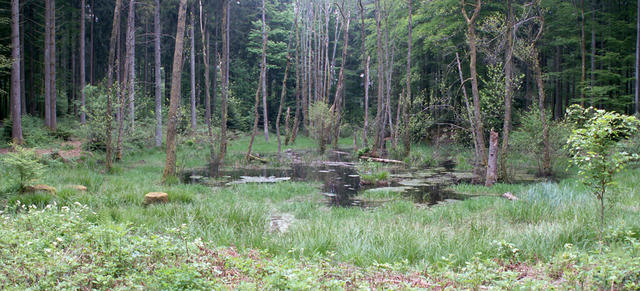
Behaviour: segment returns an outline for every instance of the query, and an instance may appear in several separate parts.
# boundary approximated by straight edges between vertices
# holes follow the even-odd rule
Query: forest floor
[[[637,289],[640,283],[640,167],[633,167],[617,176],[616,198],[607,201],[604,246],[598,243],[598,201],[575,179],[570,177],[556,182],[498,184],[491,188],[466,184],[454,185],[450,189],[478,196],[466,200],[429,206],[417,203],[392,191],[363,192],[361,196],[386,200],[377,207],[330,207],[322,195],[317,182],[291,181],[269,184],[236,184],[224,187],[195,183],[161,183],[164,158],[164,149],[147,148],[130,152],[110,173],[105,173],[101,154],[95,153],[67,159],[46,157],[46,173],[38,182],[56,187],[58,193],[18,193],[9,168],[4,168],[0,185],[0,262],[0,289],[53,289],[76,288],[115,289],[309,289],[526,289]],[[178,149],[178,170],[204,166],[208,153],[207,147],[185,136]],[[230,143],[227,165],[241,167],[249,138],[242,136]],[[268,143],[259,135],[253,150],[270,159],[276,155],[277,143],[274,138]],[[148,206],[143,203],[145,192],[168,192],[169,203]],[[454,148],[449,150],[461,170],[467,169],[468,154]],[[292,149],[313,152],[314,142],[302,136]],[[48,147],[64,151],[80,151],[78,144],[59,144]],[[434,156],[434,148],[415,146],[416,156]],[[498,196],[509,191],[521,199],[513,202]],[[366,164],[367,169],[381,172],[386,170]],[[344,139],[341,146],[350,147],[351,139]],[[76,190],[75,185],[86,185],[87,191]],[[282,166],[272,159],[273,166]]]

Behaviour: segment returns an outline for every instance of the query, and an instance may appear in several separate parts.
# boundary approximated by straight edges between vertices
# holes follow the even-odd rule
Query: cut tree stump
[[[167,203],[168,201],[168,194],[163,192],[150,192],[145,195],[144,200],[144,204],[149,205],[147,204],[160,203]]]
[[[40,184],[36,184],[38,185],[31,185],[27,186],[24,188],[24,192],[28,193],[41,192],[39,191],[46,192],[47,192],[53,195],[56,195],[56,188],[53,187],[48,185]]]

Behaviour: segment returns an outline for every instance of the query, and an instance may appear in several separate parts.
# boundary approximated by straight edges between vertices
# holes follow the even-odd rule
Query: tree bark
[[[130,1],[127,29],[128,27],[127,36],[127,47],[128,79],[128,89],[129,115],[131,130],[133,130],[135,126],[135,0]]]
[[[45,14],[44,49],[44,67],[43,71],[44,75],[44,120],[45,126],[51,129],[51,78],[51,43],[51,18],[50,16],[52,8],[51,7],[51,0],[45,0]]]
[[[474,171],[474,182],[478,183],[483,175],[486,163],[486,153],[484,135],[482,117],[480,107],[477,72],[476,64],[477,60],[477,54],[475,30],[475,23],[481,9],[481,0],[476,0],[472,16],[470,18],[468,15],[465,8],[465,0],[461,0],[462,12],[467,24],[467,30],[468,44],[470,48],[470,70],[472,86],[473,107],[475,123],[476,136],[478,149],[475,162]]]
[[[472,135],[472,139],[474,143],[474,149],[476,157],[480,155],[479,152],[478,140],[476,136],[475,122],[467,93],[461,65],[458,52],[456,52],[456,59],[461,85],[461,87],[463,94],[464,101],[467,113],[467,117],[470,125],[470,130]]]
[[[492,129],[490,133],[489,150],[488,162],[487,169],[485,184],[486,187],[491,187],[497,180],[497,175],[498,153],[498,144],[499,136],[497,132]]]
[[[50,64],[51,68],[49,73],[50,73],[51,90],[50,95],[50,129],[54,132],[57,128],[57,115],[56,102],[57,98],[56,85],[56,23],[55,0],[49,0],[51,3],[49,15],[50,19]]]
[[[412,45],[413,41],[412,36],[412,13],[413,9],[412,0],[408,0],[408,30],[407,53],[407,59],[406,80],[405,101],[402,105],[404,124],[404,131],[403,129],[404,136],[403,140],[404,146],[404,155],[405,157],[409,156],[411,149],[411,137],[409,119],[408,113],[411,109],[411,61]]]
[[[295,53],[296,55],[295,63],[296,75],[296,86],[295,90],[296,106],[295,114],[294,118],[293,127],[290,133],[285,141],[285,145],[289,145],[289,142],[294,143],[296,138],[300,123],[301,105],[301,76],[300,51],[300,37],[299,28],[297,24],[298,18],[299,18],[298,14],[300,8],[298,0],[296,0],[295,5],[295,14],[294,14],[296,25],[295,23],[296,45]]]
[[[505,60],[505,94],[504,101],[505,107],[503,127],[503,136],[500,154],[500,176],[503,180],[508,179],[507,157],[509,146],[509,139],[512,122],[512,109],[513,87],[512,75],[513,67],[513,45],[514,47],[513,30],[514,20],[512,4],[512,0],[507,0],[507,28],[506,37]]]
[[[195,90],[196,92],[195,69],[195,38],[194,40],[195,32],[194,34],[195,28],[195,16],[192,8],[190,19],[190,27],[189,31],[190,43],[190,80],[191,90],[190,94],[191,100],[190,98],[191,104],[191,129],[193,133],[195,133],[197,124],[196,123],[196,97]]]
[[[179,7],[177,29],[172,71],[172,79],[170,99],[170,106],[168,116],[166,137],[167,139],[165,167],[163,174],[163,180],[166,181],[171,177],[175,177],[176,171],[176,146],[175,141],[176,137],[177,113],[180,101],[181,74],[183,51],[184,34],[186,18],[186,4],[187,0],[180,0]]]
[[[376,129],[374,142],[374,146],[372,152],[374,155],[377,154],[377,151],[381,146],[383,142],[381,139],[384,129],[384,124],[383,126],[385,116],[384,111],[383,101],[384,97],[384,68],[382,52],[381,16],[380,5],[379,0],[375,0],[376,10],[376,38],[378,77],[377,100],[376,125]]]
[[[11,96],[10,106],[11,108],[12,130],[12,142],[19,145],[23,143],[22,127],[21,120],[21,93],[20,66],[21,62],[20,47],[21,47],[20,40],[20,17],[19,0],[11,0],[11,23],[12,55],[11,78],[11,88],[10,92]]]
[[[204,68],[205,96],[205,122],[207,126],[209,136],[212,137],[211,118],[211,93],[210,73],[208,45],[206,35],[206,28],[203,10],[202,0],[199,0],[200,22],[201,37],[201,41],[203,57]],[[213,143],[211,146],[213,147]]]
[[[346,11],[346,16],[343,10],[345,8],[343,2],[343,7],[340,8],[340,12],[342,16],[344,24],[344,29],[341,65],[338,77],[338,81],[334,98],[334,108],[335,120],[334,131],[333,146],[336,150],[338,147],[338,143],[340,130],[341,118],[341,106],[343,97],[344,87],[344,78],[348,47],[349,37],[350,15],[350,11]]]
[[[227,139],[226,135],[227,125],[227,102],[229,91],[229,42],[230,44],[229,34],[230,0],[223,0],[223,12],[222,25],[223,29],[222,34],[222,43],[223,57],[222,55],[221,78],[222,91],[221,98],[221,121],[220,146],[219,155],[217,161],[218,166],[223,164],[227,149]]]
[[[584,107],[585,92],[586,80],[586,42],[585,27],[584,4],[584,0],[580,0],[580,8],[581,30],[580,44],[581,62],[581,74],[580,95],[580,105]]]
[[[636,4],[637,13],[636,22],[636,61],[635,65],[636,69],[635,96],[635,106],[634,110],[635,114],[640,114],[640,56],[640,0]]]
[[[364,7],[361,0],[359,0],[358,3],[360,8],[361,24],[361,41],[362,59],[364,74],[363,87],[364,85],[364,112],[363,139],[363,146],[365,149],[368,145],[368,140],[367,136],[368,130],[368,114],[369,116],[368,107],[368,100],[369,78],[369,65],[370,59],[367,53],[365,44],[366,40],[365,31],[365,22]]]
[[[266,15],[265,6],[265,0],[262,0],[262,57],[261,70],[263,71],[262,86],[262,91],[263,113],[263,125],[264,129],[265,141],[267,142],[269,141],[268,122],[268,109],[267,104],[266,81],[266,74],[267,70],[266,57],[267,41],[266,20],[265,13]]]
[[[114,96],[113,89],[114,68],[116,65],[115,54],[116,46],[118,45],[117,40],[117,36],[119,32],[120,20],[120,13],[122,2],[122,0],[116,0],[115,4],[114,13],[111,36],[110,37],[110,46],[108,59],[107,82],[109,90],[107,94],[107,104],[105,120],[106,126],[106,153],[105,166],[107,171],[110,171],[112,166],[112,123],[113,113],[112,96]]]
[[[80,120],[81,124],[85,124],[86,122],[85,101],[86,103],[84,88],[86,84],[86,75],[85,52],[85,0],[80,0],[81,9],[80,10],[80,35],[79,52],[80,56],[79,60],[80,86],[80,102],[81,106],[80,115]]]
[[[162,94],[161,59],[161,34],[160,11],[160,0],[155,0],[154,15],[154,57],[155,65],[154,69],[155,81],[155,117],[156,121],[155,136],[155,146],[159,148],[162,144]]]
[[[551,151],[549,137],[549,125],[547,121],[545,107],[545,97],[544,85],[542,77],[542,72],[539,61],[539,53],[537,45],[544,31],[545,20],[544,19],[544,15],[540,14],[539,16],[540,22],[539,30],[536,37],[532,43],[532,59],[538,91],[538,104],[540,113],[540,117],[543,129],[542,130],[543,146],[544,144],[542,166],[540,176],[551,176]]]

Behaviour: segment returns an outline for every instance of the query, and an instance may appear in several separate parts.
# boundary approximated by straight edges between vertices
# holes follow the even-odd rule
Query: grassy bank
[[[591,284],[626,284],[626,275],[639,273],[640,267],[627,262],[637,260],[640,228],[640,169],[633,169],[618,176],[618,199],[608,202],[611,207],[607,209],[607,247],[603,255],[594,254],[598,249],[598,212],[595,198],[574,179],[534,184],[499,184],[490,189],[478,186],[460,185],[454,187],[457,191],[479,195],[473,199],[429,207],[415,204],[396,193],[383,194],[390,201],[373,208],[332,208],[327,206],[314,183],[288,182],[276,184],[249,184],[218,188],[195,184],[160,184],[165,153],[160,149],[146,149],[127,155],[112,173],[105,173],[99,156],[71,163],[51,161],[41,182],[58,188],[57,195],[17,193],[10,179],[3,178],[1,182],[3,209],[2,261],[13,262],[2,267],[3,281],[16,288],[38,284],[37,279],[66,274],[89,276],[98,281],[102,265],[80,272],[81,268],[70,270],[54,261],[56,255],[75,257],[87,247],[104,247],[114,252],[114,243],[121,244],[126,253],[114,257],[107,251],[94,253],[92,259],[117,269],[103,274],[109,281],[90,286],[98,288],[133,286],[163,289],[162,285],[139,285],[150,281],[160,284],[162,276],[182,276],[197,288],[216,286],[238,287],[243,285],[228,278],[219,281],[209,273],[218,262],[198,263],[204,252],[238,253],[226,257],[222,269],[236,270],[239,281],[267,288],[292,288],[299,283],[308,288],[358,286],[372,283],[361,278],[379,278],[388,271],[403,277],[402,284],[388,286],[400,288],[411,286],[411,280],[423,280],[416,287],[493,285],[502,282],[524,284],[518,276],[527,270],[510,270],[517,264],[536,274],[523,277],[541,286],[563,277],[562,285],[570,281],[563,273],[587,274],[575,277]],[[205,147],[197,143],[183,142],[178,155],[178,167],[202,166],[208,153]],[[146,206],[142,204],[144,193],[163,190],[169,194],[169,204]],[[594,266],[609,260],[618,273],[614,279],[594,279]],[[285,233],[269,231],[272,218],[283,215],[293,216],[293,223]],[[246,148],[246,138],[242,137],[230,146],[230,164],[238,163]],[[263,138],[256,138],[255,152],[274,154],[277,144],[273,139],[268,145]],[[145,250],[134,263],[119,262],[148,243],[160,251]],[[46,212],[53,218],[42,218],[36,210],[29,211],[22,205],[35,205],[39,210],[54,203],[55,208]],[[567,270],[552,271],[566,255],[576,260],[567,263]],[[60,235],[65,242],[77,234],[79,242],[51,246]],[[32,270],[32,262],[46,271],[27,271],[25,276],[18,276],[12,269]],[[496,196],[509,191],[521,199],[513,202]],[[314,147],[310,140],[302,138],[295,148],[302,149]],[[79,212],[68,219],[60,208],[64,206]],[[87,193],[72,189],[75,184],[87,185]],[[24,249],[26,253],[15,256],[14,251]]]

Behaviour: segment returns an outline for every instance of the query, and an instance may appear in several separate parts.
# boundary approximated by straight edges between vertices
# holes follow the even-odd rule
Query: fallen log
[[[512,192],[507,192],[503,194],[502,197],[509,200],[514,201],[520,200],[519,199],[519,198],[511,193]]]
[[[250,155],[252,154],[248,155],[248,158],[251,162],[251,160],[255,160],[265,164],[269,162],[267,160],[254,155]]]
[[[363,159],[369,161],[384,163],[400,164],[404,165],[405,163],[402,161],[390,159],[377,158],[373,157],[365,156],[360,156],[360,159]]]

